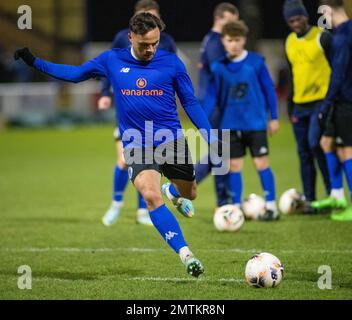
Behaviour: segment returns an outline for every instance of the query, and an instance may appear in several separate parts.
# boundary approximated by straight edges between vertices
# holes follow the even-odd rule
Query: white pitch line
[[[162,282],[170,282],[168,281],[175,282],[193,282],[197,281],[204,282],[229,282],[242,283],[246,281],[243,279],[238,279],[230,278],[226,279],[224,278],[220,279],[204,278],[197,279],[193,278],[171,278],[165,277],[167,278],[155,277],[135,277],[133,278],[127,278],[123,280],[128,281],[141,281]]]
[[[90,248],[68,247],[28,247],[18,248],[4,247],[0,247],[0,251],[5,252],[49,252],[53,251],[57,252],[78,253],[96,253],[119,252],[142,253],[146,253],[165,252],[169,249],[143,248],[137,248],[133,247],[125,248]],[[352,250],[335,250],[313,249],[291,250],[273,250],[267,249],[263,250],[259,249],[248,249],[238,248],[220,249],[211,248],[207,249],[199,249],[196,251],[202,252],[225,253],[245,253],[251,254],[261,252],[278,252],[284,254],[300,254],[303,250],[308,253],[325,254],[331,253],[332,254],[352,254]]]

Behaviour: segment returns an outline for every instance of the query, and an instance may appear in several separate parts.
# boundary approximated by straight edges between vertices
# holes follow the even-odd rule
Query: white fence
[[[95,81],[89,81],[81,84],[68,84],[63,88],[61,83],[57,82],[39,83],[18,83],[0,84],[0,118],[7,120],[38,117],[45,118],[50,118],[55,116],[62,110],[85,116],[89,116],[95,112],[97,99],[100,88],[99,82]]]

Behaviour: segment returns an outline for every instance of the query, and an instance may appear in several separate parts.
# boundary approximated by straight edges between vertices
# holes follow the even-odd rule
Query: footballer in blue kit
[[[114,132],[114,137],[116,142],[117,158],[117,162],[114,169],[113,182],[113,200],[109,208],[106,212],[102,219],[103,224],[108,227],[112,226],[119,218],[124,203],[123,201],[124,195],[128,182],[128,176],[127,167],[123,155],[123,148],[120,131],[117,126]],[[106,110],[112,106],[112,101],[111,84],[108,78],[102,78],[101,98],[98,101],[98,106],[100,110]],[[155,15],[160,18],[160,8],[157,2],[153,0],[140,0],[135,4],[134,15],[143,12],[148,12]],[[153,225],[150,219],[146,203],[140,193],[138,193],[138,208],[136,218],[137,223],[144,225],[151,226]],[[118,32],[115,36],[113,41],[112,48],[118,48],[122,49],[130,47],[131,45],[129,37],[129,27]],[[160,42],[158,48],[164,50],[174,53],[176,53],[176,45],[174,40],[170,35],[163,31],[160,35]]]
[[[240,206],[242,201],[242,175],[243,159],[246,153],[248,147],[256,168],[259,174],[266,200],[266,214],[260,218],[264,220],[276,220],[279,216],[276,204],[276,197],[274,176],[269,164],[269,150],[267,138],[267,130],[271,135],[276,133],[279,128],[278,117],[277,100],[273,83],[263,57],[257,53],[245,51],[245,46],[248,28],[241,20],[224,25],[222,32],[222,40],[228,56],[213,63],[211,67],[216,89],[214,92],[209,91],[206,99],[205,108],[207,115],[211,114],[214,107],[218,104],[223,114],[219,129],[230,129],[230,187],[233,205]]]
[[[97,57],[79,66],[55,64],[35,57],[27,48],[16,50],[15,59],[21,58],[29,65],[42,72],[58,79],[77,83],[94,77],[105,77],[109,79],[113,87],[119,121],[119,126],[123,141],[125,158],[129,168],[130,179],[146,201],[152,223],[169,246],[178,254],[188,273],[196,278],[204,272],[203,264],[193,255],[184,239],[179,223],[163,201],[162,192],[171,201],[182,215],[189,218],[195,214],[191,200],[196,198],[196,187],[193,164],[190,160],[186,141],[182,134],[180,122],[178,117],[175,94],[177,94],[187,114],[196,127],[200,129],[208,143],[218,142],[212,134],[209,122],[195,95],[192,83],[182,62],[175,54],[157,49],[160,39],[160,33],[164,28],[164,23],[155,15],[146,12],[134,15],[130,21],[130,34],[131,48],[108,50]],[[150,150],[154,151],[163,146],[169,146],[176,155],[176,162],[159,163],[153,159],[147,159]],[[172,181],[160,187],[162,174]],[[184,155],[183,159],[179,160],[180,153]],[[178,145],[184,146],[178,151]]]

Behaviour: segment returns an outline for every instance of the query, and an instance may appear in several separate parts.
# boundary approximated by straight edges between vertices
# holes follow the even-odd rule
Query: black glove
[[[320,128],[323,132],[325,130],[327,119],[328,114],[324,112],[320,111],[318,114],[318,119]]]
[[[14,58],[15,60],[19,60],[20,58],[28,65],[32,67],[33,67],[35,59],[35,57],[30,51],[28,48],[24,48],[16,50],[14,54]]]

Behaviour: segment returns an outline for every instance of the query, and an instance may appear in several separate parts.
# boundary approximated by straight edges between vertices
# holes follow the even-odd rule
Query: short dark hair
[[[165,29],[165,25],[163,21],[159,18],[152,14],[147,12],[143,12],[133,16],[130,20],[129,27],[130,31],[134,33],[139,35],[143,35],[156,28],[159,28],[160,31],[163,31]]]
[[[324,5],[331,6],[329,7],[336,8],[340,8],[344,7],[344,0],[321,0],[321,4]]]
[[[152,0],[140,0],[135,4],[134,11],[136,13],[142,11],[156,10],[159,14],[160,10],[160,7],[158,3],[156,1]]]
[[[235,15],[238,15],[239,17],[239,11],[236,6],[231,3],[227,2],[222,2],[215,7],[214,12],[214,18],[217,17],[223,17],[223,16],[225,12],[229,12]]]
[[[222,37],[228,36],[233,37],[247,37],[249,30],[248,26],[242,21],[237,21],[235,22],[231,22],[224,25],[221,33]]]

